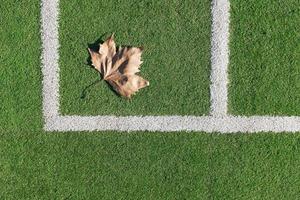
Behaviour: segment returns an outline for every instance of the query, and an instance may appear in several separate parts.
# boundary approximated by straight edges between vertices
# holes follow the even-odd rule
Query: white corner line
[[[42,50],[43,98],[43,114],[45,122],[44,129],[47,131],[102,131],[110,130],[119,131],[159,131],[163,132],[178,131],[201,131],[211,133],[215,132],[224,133],[244,133],[267,132],[289,132],[291,133],[300,131],[300,117],[290,116],[252,116],[248,117],[227,115],[227,86],[228,82],[227,77],[228,58],[229,52],[228,48],[229,28],[229,0],[213,0],[212,5],[212,52],[211,60],[212,64],[211,85],[211,101],[212,105],[211,112],[211,116],[128,116],[124,117],[110,116],[61,116],[59,113],[59,68],[58,64],[59,56],[58,24],[59,4],[59,0],[42,0],[41,19],[41,33],[43,52]]]

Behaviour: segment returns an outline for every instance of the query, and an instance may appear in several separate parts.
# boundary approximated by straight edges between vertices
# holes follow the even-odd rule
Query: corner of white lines
[[[211,7],[212,19],[211,58],[211,83],[210,87],[211,99],[211,109],[210,116],[128,116],[124,117],[110,116],[61,116],[59,113],[59,68],[58,64],[59,56],[58,22],[59,10],[59,0],[42,0],[41,9],[41,31],[42,45],[43,49],[41,58],[42,62],[43,88],[43,104],[44,130],[49,131],[103,131],[107,130],[122,131],[159,131],[163,132],[184,131],[201,131],[211,133],[215,132],[224,133],[245,133],[268,132],[300,132],[300,117],[294,116],[284,116],[280,117],[276,116],[232,116],[228,115],[227,105],[228,97],[228,79],[227,75],[229,60],[229,28],[230,6],[229,0],[212,0],[212,9]]]

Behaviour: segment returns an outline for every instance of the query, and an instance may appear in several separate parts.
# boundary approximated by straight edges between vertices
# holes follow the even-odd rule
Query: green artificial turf
[[[179,0],[169,1],[136,0],[130,1],[125,0],[117,1],[106,0],[102,1],[87,0],[83,1],[76,1],[60,0],[60,27],[59,31],[60,41],[60,88],[61,104],[60,109],[63,114],[94,115],[200,115],[207,114],[209,110],[210,40],[211,29],[210,0],[198,1],[191,0],[183,2]],[[117,45],[123,45],[144,46],[145,50],[142,57],[144,62],[141,68],[141,75],[150,81],[150,86],[142,90],[131,100],[122,99],[112,91],[104,81],[92,84],[99,79],[99,75],[86,64],[89,56],[87,51],[88,43],[93,43],[98,40],[104,40],[114,31]]]
[[[237,0],[231,0],[231,29],[230,52],[230,87],[229,92],[230,106],[230,110],[233,114],[246,115],[300,115],[300,28],[299,24],[300,20],[300,13],[299,0],[291,0],[277,1],[271,0],[259,1],[253,0],[249,1]]]
[[[21,130],[25,128],[28,130],[35,130],[41,128],[42,115],[41,114],[41,76],[40,63],[41,43],[39,38],[40,34],[39,28],[40,30],[38,15],[40,11],[40,7],[36,0],[31,0],[35,4],[30,4],[23,0],[18,2],[5,0],[0,3],[0,75],[0,132],[3,132],[7,130]]]
[[[116,133],[112,132],[100,133],[44,133],[33,132],[29,133],[11,133],[1,137],[0,144],[0,164],[1,168],[0,177],[0,199],[163,199],[294,199],[298,199],[300,191],[300,161],[299,157],[300,149],[300,138],[296,135],[215,135],[196,133],[192,134],[182,133]]]
[[[138,132],[129,133],[103,132],[52,133],[43,131],[42,109],[40,53],[41,46],[39,30],[40,14],[40,0],[21,0],[16,2],[4,1],[0,4],[0,22],[0,39],[1,43],[0,52],[1,63],[0,74],[1,109],[0,116],[0,199],[28,199],[32,200],[63,199],[204,199],[298,199],[300,191],[300,134],[287,135],[283,134],[227,135],[196,133],[160,133]]]

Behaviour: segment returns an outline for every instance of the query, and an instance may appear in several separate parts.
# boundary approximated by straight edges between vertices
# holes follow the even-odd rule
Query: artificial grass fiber
[[[107,0],[101,1],[88,0],[84,1],[74,1],[60,0],[60,26],[59,30],[60,42],[60,58],[59,62],[60,68],[60,109],[63,114],[92,115],[200,115],[207,114],[209,110],[210,37],[211,31],[210,0],[200,1],[153,1],[149,0],[117,1],[111,1]],[[131,100],[122,99],[114,93],[104,81],[93,84],[100,78],[97,73],[85,64],[88,57],[87,47],[89,43],[93,43],[98,40],[104,40],[114,31],[117,45],[123,45],[144,46],[145,50],[142,56],[143,62],[141,69],[141,75],[150,81],[150,86],[142,90]]]
[[[41,77],[40,51],[41,47],[40,34],[40,0],[25,0],[13,1],[3,0],[0,5],[0,39],[1,43],[0,50],[0,101],[0,199],[10,200],[21,199],[39,200],[68,199],[163,199],[240,199],[298,199],[300,191],[300,134],[232,134],[226,135],[182,132],[178,133],[140,132],[74,132],[56,133],[43,131]]]
[[[236,0],[231,0],[231,27],[230,50],[230,70],[229,68],[230,80],[229,98],[230,100],[230,110],[233,114],[242,115],[300,115],[300,28],[299,24],[300,18],[300,13],[299,0],[292,0],[278,1],[270,0],[260,1],[252,0],[248,1]]]

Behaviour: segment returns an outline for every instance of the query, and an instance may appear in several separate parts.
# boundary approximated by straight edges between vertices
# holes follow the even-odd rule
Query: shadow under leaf
[[[80,99],[81,97],[81,99],[85,99],[87,95],[88,90],[92,87],[96,85],[96,84],[101,82],[103,80],[99,78],[99,79],[96,80],[84,88],[82,92],[81,93]]]

